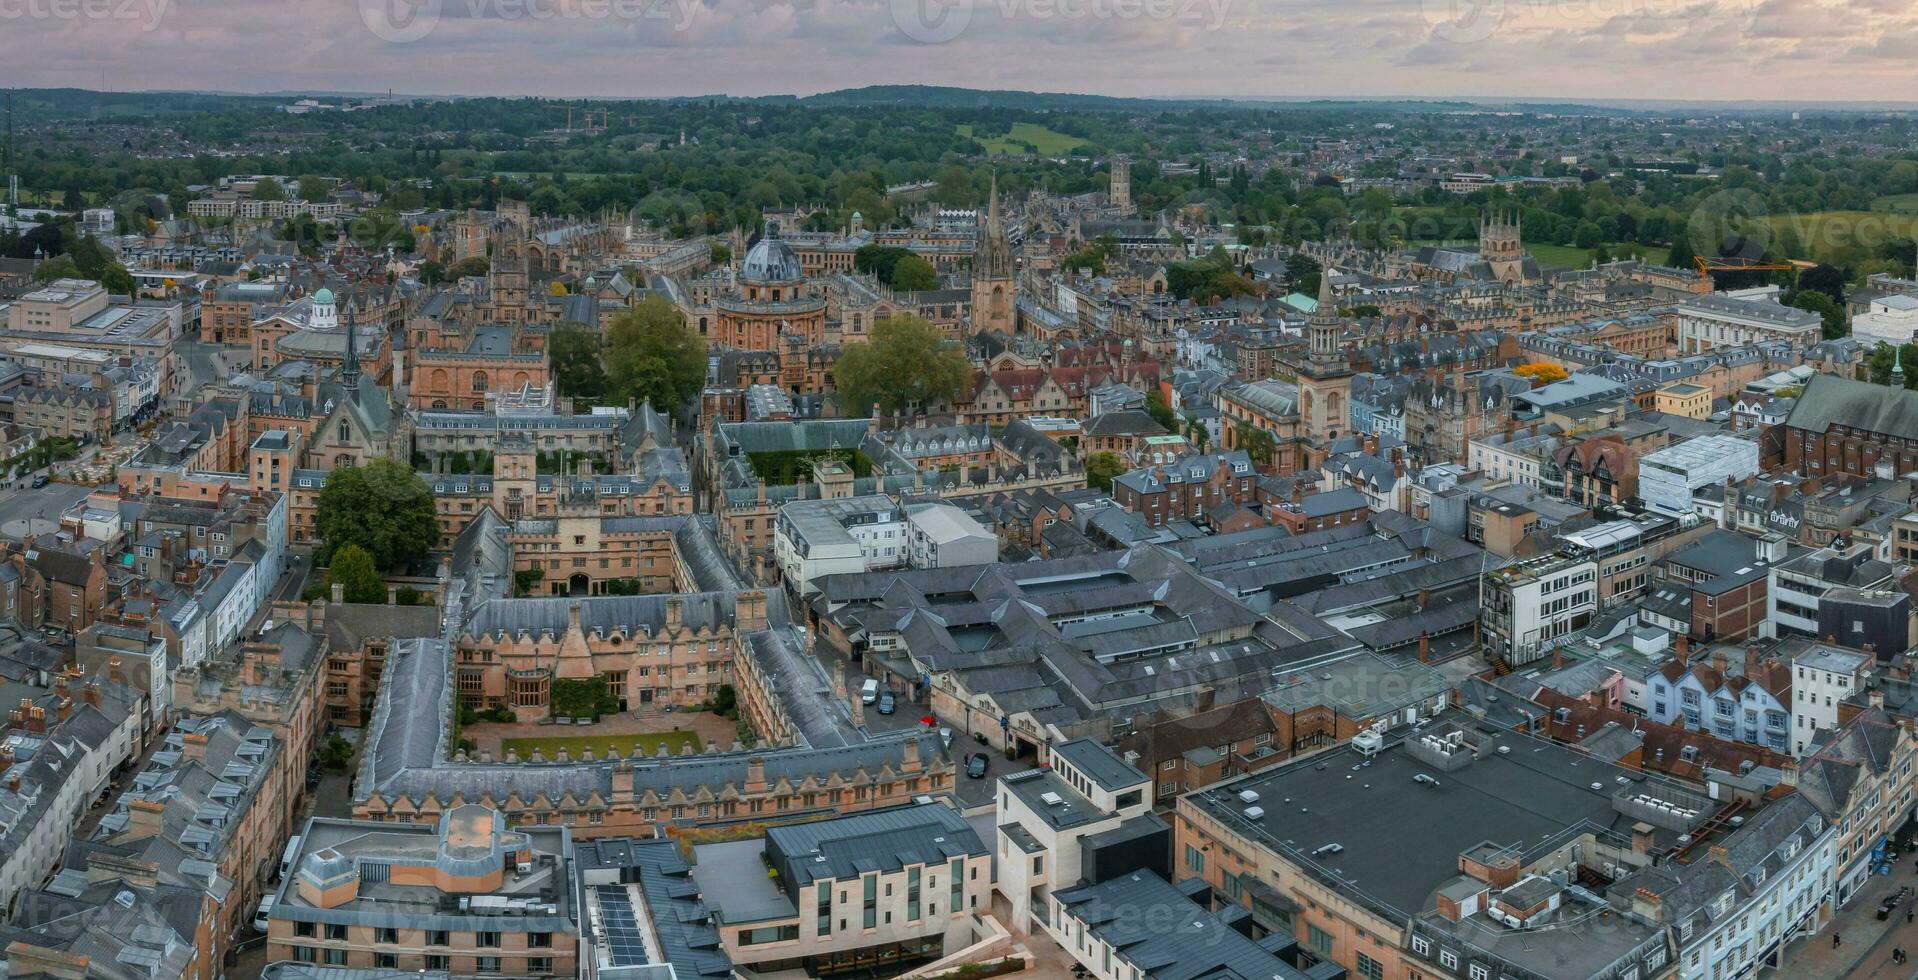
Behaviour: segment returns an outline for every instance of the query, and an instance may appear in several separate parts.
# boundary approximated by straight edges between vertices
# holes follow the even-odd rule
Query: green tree
[[[484,276],[490,272],[490,262],[486,256],[474,256],[460,261],[448,268],[448,278],[453,279]]]
[[[1144,410],[1169,433],[1176,433],[1180,430],[1178,417],[1168,404],[1163,394],[1157,388],[1147,392]]]
[[[676,412],[697,398],[706,378],[706,356],[703,341],[688,327],[680,311],[664,297],[652,296],[614,318],[606,332],[604,358],[609,392],[615,400],[649,401],[657,410]]]
[[[322,542],[315,562],[329,563],[335,549],[351,544],[364,548],[378,568],[400,568],[419,558],[439,541],[437,516],[432,492],[420,475],[397,461],[382,459],[358,466],[337,467],[329,473],[316,502],[315,528]]]
[[[1117,455],[1111,452],[1097,452],[1088,457],[1085,463],[1087,487],[1107,493],[1111,492],[1114,478],[1126,472],[1126,467]]]
[[[102,271],[99,280],[108,293],[115,295],[133,295],[137,288],[136,282],[124,265],[115,262]]]
[[[601,359],[601,339],[591,327],[566,322],[555,327],[549,336],[547,344],[549,359],[558,393],[584,404],[597,403],[605,396],[607,379]]]
[[[1262,466],[1270,462],[1276,450],[1276,441],[1271,432],[1241,420],[1234,430],[1236,447],[1246,452],[1250,459]]]
[[[41,262],[34,270],[33,279],[37,284],[65,278],[82,278],[82,274],[73,259],[65,255],[59,255]]]
[[[1688,231],[1682,223],[1673,229],[1667,262],[1668,266],[1684,269],[1692,269],[1696,257],[1689,239]]]
[[[715,240],[709,243],[711,263],[716,266],[722,266],[730,263],[732,256],[731,248],[726,244]]]
[[[937,289],[939,284],[937,272],[930,262],[916,255],[906,255],[894,265],[890,284],[893,289],[900,291],[919,291]]]
[[[331,194],[331,186],[327,181],[317,175],[306,175],[300,177],[297,182],[297,195],[300,200],[308,202],[325,202]]]
[[[1823,339],[1836,339],[1846,336],[1849,332],[1844,308],[1829,295],[1823,291],[1807,288],[1788,293],[1784,299],[1785,305],[1816,313],[1821,317]]]
[[[886,412],[896,413],[909,408],[931,406],[958,397],[970,380],[973,369],[962,349],[946,342],[928,322],[919,316],[906,315],[877,321],[868,343],[847,345],[834,365],[833,374],[842,415],[860,418],[876,403]]]
[[[448,268],[442,263],[435,260],[427,260],[420,263],[416,270],[417,277],[422,285],[437,285],[448,281]]]
[[[261,201],[284,201],[286,197],[285,187],[276,179],[268,177],[258,181],[253,192],[253,199]]]
[[[384,582],[369,553],[363,548],[354,544],[344,544],[333,552],[328,570],[328,585],[341,585],[343,601],[351,603],[383,603],[386,592]]]

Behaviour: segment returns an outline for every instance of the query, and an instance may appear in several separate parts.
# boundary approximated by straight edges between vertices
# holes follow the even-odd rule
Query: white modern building
[[[1696,512],[1693,503],[1693,491],[1708,485],[1725,483],[1729,479],[1741,480],[1758,472],[1759,455],[1757,442],[1729,435],[1706,435],[1648,454],[1639,460],[1639,496],[1649,509],[1675,516]]]
[[[1168,853],[1170,837],[1166,823],[1152,814],[1151,776],[1139,771],[1104,745],[1089,737],[1055,746],[1048,767],[1028,769],[1001,777],[997,789],[994,820],[997,827],[996,887],[1011,907],[1010,924],[1022,932],[1040,928],[1057,936],[1056,921],[1048,909],[1051,894],[1080,884],[1090,875],[1097,878],[1097,864],[1103,853],[1108,863],[1127,847],[1106,852],[1086,845],[1089,838],[1102,838],[1108,842],[1165,839],[1158,853]]]
[[[826,575],[855,573],[906,566],[908,555],[908,526],[905,510],[887,495],[874,494],[854,497],[795,501],[780,507],[775,525],[774,554],[786,586],[794,595],[805,596],[817,591],[815,580]]]
[[[1481,633],[1487,652],[1514,668],[1541,659],[1549,653],[1553,641],[1588,625],[1597,607],[1597,561],[1552,554],[1487,572],[1482,577]]]
[[[908,563],[914,568],[938,568],[992,563],[997,560],[998,545],[996,536],[969,514],[957,507],[946,503],[911,504],[907,509],[908,539]]]
[[[1819,729],[1835,730],[1838,724],[1838,706],[1864,687],[1873,658],[1861,652],[1818,644],[1814,644],[1793,658],[1793,691],[1792,756],[1802,757],[1814,749],[1813,737]]]
[[[1717,294],[1690,296],[1676,304],[1677,340],[1681,354],[1701,353],[1717,348],[1736,347],[1783,339],[1804,347],[1822,339],[1822,319],[1817,313],[1786,306],[1768,298],[1748,298]]]
[[[1868,309],[1852,318],[1852,337],[1868,345],[1883,343],[1902,346],[1913,341],[1918,332],[1918,297],[1901,294],[1890,294],[1871,300]]]

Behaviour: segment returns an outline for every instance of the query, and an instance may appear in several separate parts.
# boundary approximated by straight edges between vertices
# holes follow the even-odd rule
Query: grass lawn
[[[502,739],[501,752],[515,751],[523,761],[528,758],[536,747],[547,761],[553,761],[561,749],[565,749],[571,758],[578,760],[586,748],[591,748],[596,757],[604,758],[609,747],[616,748],[622,756],[630,756],[636,745],[646,757],[657,754],[660,745],[666,745],[670,754],[678,755],[689,743],[695,752],[703,750],[704,742],[690,731],[631,735],[588,735]]]
[[[989,155],[1026,153],[1031,152],[1049,156],[1064,155],[1083,145],[1083,140],[1034,123],[1020,122],[1014,124],[1006,137],[979,138]],[[972,128],[968,123],[956,126],[957,135],[972,137]]]
[[[1895,195],[1879,197],[1873,201],[1872,210],[1908,214],[1918,214],[1918,192],[1909,194]]]
[[[1796,235],[1806,254],[1791,257],[1844,262],[1858,249],[1871,250],[1893,238],[1911,238],[1918,229],[1918,208],[1911,213],[1895,212],[1885,210],[1863,211],[1828,211],[1773,215],[1768,218],[1776,234],[1789,229]],[[1918,195],[1903,195],[1892,198],[1879,198],[1879,202],[1912,199],[1918,202]]]
[[[1571,246],[1527,243],[1524,247],[1530,251],[1541,266],[1576,269],[1589,267],[1591,260],[1591,250]],[[1641,246],[1640,250],[1647,262],[1660,265],[1665,264],[1669,254],[1669,249],[1655,246]],[[1607,250],[1616,254],[1620,246],[1609,245]]]

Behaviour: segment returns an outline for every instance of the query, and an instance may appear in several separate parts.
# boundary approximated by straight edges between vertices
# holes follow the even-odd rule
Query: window
[[[877,927],[877,874],[863,876],[863,928],[870,929]]]
[[[1383,964],[1362,953],[1356,953],[1356,974],[1364,980],[1383,980]]]
[[[1456,970],[1458,963],[1458,958],[1456,952],[1449,950],[1441,950],[1439,956],[1439,960],[1442,967],[1449,970]]]
[[[440,930],[432,930],[427,933],[427,945],[443,946],[450,945],[448,932]]]
[[[312,938],[315,934],[315,924],[310,922],[305,922],[301,921],[294,924],[296,937]]]
[[[328,948],[323,951],[323,962],[329,965],[342,966],[346,964],[346,958],[347,950],[339,948]]]
[[[538,974],[549,974],[553,972],[553,962],[551,957],[532,957],[527,960],[527,969],[529,973]]]
[[[528,934],[528,948],[552,948],[552,932],[536,932]]]
[[[1187,870],[1199,874],[1203,874],[1205,867],[1205,861],[1204,854],[1198,849],[1188,845],[1186,849],[1185,860]]]
[[[325,938],[329,940],[343,940],[347,939],[347,927],[342,924],[327,924],[325,927]]]
[[[1328,957],[1332,956],[1334,945],[1334,936],[1314,925],[1308,925],[1308,945],[1317,952]]]
[[[449,965],[449,957],[444,955],[430,954],[425,956],[425,968],[430,971],[444,971],[448,969]]]
[[[501,937],[499,932],[478,932],[475,934],[477,946],[483,947],[498,948],[501,944]]]
[[[480,956],[476,958],[475,972],[480,973],[500,973],[500,958],[496,956]]]
[[[374,966],[387,969],[397,969],[398,963],[397,955],[386,953],[376,953],[374,957]]]
[[[1421,956],[1429,956],[1430,952],[1430,940],[1424,936],[1414,936],[1412,939],[1412,949],[1415,954]]]
[[[399,941],[396,929],[389,927],[380,927],[376,929],[375,943],[384,944],[397,944]]]

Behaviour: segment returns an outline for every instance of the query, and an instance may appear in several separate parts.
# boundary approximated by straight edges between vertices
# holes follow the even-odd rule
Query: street
[[[1908,885],[1918,890],[1918,868],[1908,854],[1895,865],[1891,875],[1875,875],[1862,887],[1852,902],[1818,933],[1787,946],[1782,968],[1762,970],[1759,976],[1810,980],[1909,980],[1918,974],[1918,963],[1892,964],[1891,949],[1901,947],[1909,953],[1918,953],[1918,923],[1906,921],[1918,895],[1901,904],[1887,921],[1877,919],[1877,907],[1885,897]],[[1835,949],[1831,941],[1835,933],[1842,939]]]
[[[299,817],[295,824],[296,828],[303,828],[307,817],[318,816],[347,818],[351,816],[350,775],[353,769],[350,764],[346,772],[329,772],[324,775],[318,788],[308,795]],[[268,960],[264,936],[249,928],[239,942],[234,962],[224,970],[225,980],[257,980]]]
[[[0,494],[0,534],[19,539],[29,534],[42,535],[57,531],[59,518],[67,509],[90,493],[92,488],[67,483],[50,482],[45,487],[10,490]]]

